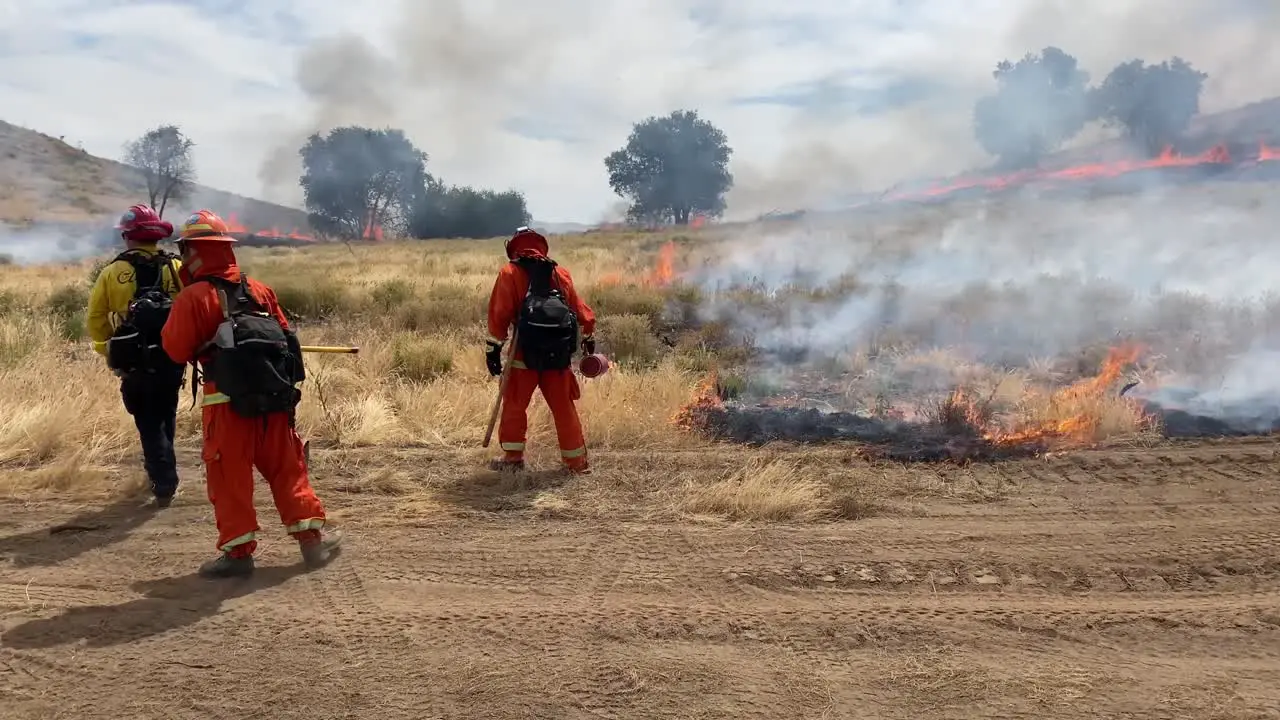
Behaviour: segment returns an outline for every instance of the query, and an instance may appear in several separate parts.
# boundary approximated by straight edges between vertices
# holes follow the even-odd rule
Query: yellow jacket
[[[97,277],[90,293],[86,319],[87,331],[93,343],[94,350],[105,356],[108,340],[124,318],[136,291],[135,272],[128,260],[116,260],[104,267]],[[180,260],[174,258],[171,265],[162,267],[162,286],[172,296],[176,296],[183,286],[176,272],[181,266]],[[137,247],[138,252],[154,255],[158,250],[155,245]]]

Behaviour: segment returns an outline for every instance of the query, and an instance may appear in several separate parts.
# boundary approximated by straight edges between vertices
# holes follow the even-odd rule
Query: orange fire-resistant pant
[[[303,445],[289,413],[274,413],[260,418],[247,418],[236,414],[226,402],[203,406],[203,459],[205,465],[208,497],[213,507],[219,535],[218,549],[236,557],[250,555],[256,550],[259,528],[254,502],[254,467],[260,471],[270,488],[276,508],[287,532],[300,541],[315,540],[325,523],[325,511],[310,483]]]
[[[580,390],[576,377],[571,369],[537,371],[513,366],[504,393],[498,432],[500,446],[504,452],[504,460],[511,462],[522,460],[526,445],[528,421],[527,412],[535,390],[540,390],[553,418],[563,462],[572,469],[585,469],[588,465],[584,434],[575,403],[580,397]]]

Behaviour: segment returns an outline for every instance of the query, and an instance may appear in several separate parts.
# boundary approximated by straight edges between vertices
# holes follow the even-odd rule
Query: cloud
[[[916,175],[953,172],[986,159],[972,141],[969,120],[974,99],[990,88],[993,63],[1053,44],[1076,55],[1097,80],[1117,63],[1136,56],[1155,61],[1179,54],[1211,74],[1203,104],[1209,111],[1280,94],[1280,49],[1270,41],[1280,27],[1280,7],[1256,0],[1024,0],[790,0],[622,0],[518,2],[514,0],[376,0],[347,4],[321,0],[152,0],[0,0],[0,106],[4,119],[81,142],[89,152],[115,157],[125,141],[160,123],[177,122],[193,137],[202,181],[234,192],[297,204],[296,145],[309,132],[346,122],[401,126],[431,157],[430,170],[450,182],[524,191],[538,219],[595,221],[616,206],[602,158],[624,143],[633,121],[691,107],[728,133],[739,187],[730,196],[730,211],[741,214],[818,202],[834,194],[876,189]]]

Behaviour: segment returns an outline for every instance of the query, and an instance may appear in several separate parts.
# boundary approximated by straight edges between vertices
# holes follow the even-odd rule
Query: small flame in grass
[[[1104,417],[1101,402],[1116,402],[1107,396],[1126,366],[1136,361],[1144,350],[1140,345],[1126,344],[1110,349],[1098,374],[1093,377],[1084,379],[1053,393],[1048,400],[1048,411],[1042,419],[1025,422],[1008,431],[988,429],[984,434],[984,438],[996,445],[1008,447],[1040,442],[1058,445],[1086,445],[1097,439]],[[1133,412],[1139,412],[1134,401],[1122,398],[1119,402],[1131,404]],[[1151,420],[1142,415],[1143,422]]]
[[[654,266],[648,274],[630,283],[642,287],[665,287],[670,285],[675,277],[674,267],[675,263],[676,247],[674,241],[668,241],[660,249]],[[596,285],[605,286],[613,286],[625,284],[626,280],[622,272],[610,272],[599,277]]]
[[[698,431],[704,429],[707,425],[707,413],[723,408],[723,404],[720,397],[720,386],[718,373],[713,369],[700,380],[694,389],[693,396],[689,403],[681,407],[671,419],[672,424],[682,429],[690,431]]]
[[[676,247],[673,241],[669,241],[661,247],[657,261],[647,280],[647,284],[655,286],[668,286],[674,278],[674,263]]]
[[[1019,452],[1080,447],[1091,444],[1107,433],[1107,422],[1127,430],[1147,428],[1152,420],[1135,401],[1113,395],[1113,388],[1127,365],[1136,361],[1143,351],[1140,346],[1126,344],[1109,350],[1098,374],[1045,395],[1029,394],[1020,404],[1024,411],[1010,423],[997,422],[989,403],[962,389],[956,390],[926,413],[930,421],[958,440],[968,439],[980,443],[969,450],[983,448]],[[698,383],[690,401],[675,414],[671,422],[684,430],[704,431],[709,429],[711,416],[723,408],[718,375],[712,371]],[[905,414],[890,412],[886,406],[873,414],[878,417],[905,419]],[[787,398],[775,398],[775,402],[765,403],[775,406],[788,406]]]

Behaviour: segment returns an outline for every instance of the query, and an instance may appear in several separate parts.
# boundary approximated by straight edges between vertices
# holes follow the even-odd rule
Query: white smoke
[[[1042,199],[1026,196],[807,221],[788,226],[755,225],[715,251],[720,257],[691,275],[709,298],[707,318],[725,320],[750,335],[767,357],[825,359],[864,352],[889,333],[916,349],[956,348],[976,362],[1017,367],[1132,338],[1148,346],[1164,366],[1181,373],[1165,380],[1166,393],[1148,397],[1216,417],[1280,417],[1280,379],[1267,379],[1263,371],[1280,350],[1280,307],[1272,293],[1280,271],[1280,244],[1273,239],[1280,212],[1265,200],[1269,188],[1236,182],[1167,188],[1142,195],[1091,200]],[[754,288],[758,302],[743,302],[742,288]],[[1135,392],[1144,397],[1155,389],[1142,387]],[[1184,391],[1166,390],[1176,382]]]
[[[66,225],[47,223],[39,223],[26,227],[19,227],[0,222],[0,256],[19,265],[33,265],[63,262],[74,262],[103,251],[114,236],[104,236],[104,230],[96,226]]]

